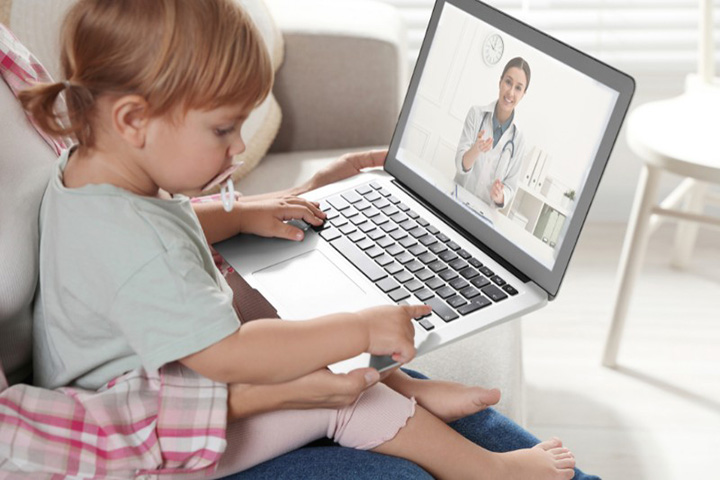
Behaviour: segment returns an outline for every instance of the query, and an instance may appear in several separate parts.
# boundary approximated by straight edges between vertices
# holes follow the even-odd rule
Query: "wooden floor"
[[[660,480],[705,478],[720,479],[720,231],[701,230],[692,263],[686,270],[673,269],[669,264],[673,233],[670,226],[663,226],[651,239],[642,273],[636,286],[621,347],[618,369],[601,367],[601,356],[608,328],[619,256],[626,226],[617,224],[588,224],[584,230],[559,295],[554,302],[523,320],[524,357],[527,388],[527,428],[540,437],[558,436],[575,452],[579,467],[604,479]]]

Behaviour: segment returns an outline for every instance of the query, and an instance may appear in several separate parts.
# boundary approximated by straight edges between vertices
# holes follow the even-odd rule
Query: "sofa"
[[[268,0],[267,5],[282,35],[284,60],[277,70],[274,93],[282,118],[266,155],[236,183],[240,191],[249,194],[280,189],[297,184],[310,177],[316,169],[344,152],[389,145],[408,78],[402,23],[397,11],[382,3],[363,0]],[[31,380],[31,311],[38,270],[37,247],[37,221],[40,202],[55,155],[33,129],[6,84],[0,81],[0,239],[0,358],[11,383]],[[503,397],[496,409],[523,425],[524,417],[521,331],[518,319],[443,348],[413,361],[409,366],[431,377],[501,388]],[[15,32],[44,63],[52,64],[53,45],[34,45]],[[32,2],[38,7],[45,2]]]

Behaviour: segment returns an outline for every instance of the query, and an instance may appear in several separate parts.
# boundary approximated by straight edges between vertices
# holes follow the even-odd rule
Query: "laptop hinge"
[[[531,279],[491,249],[468,232],[462,227],[432,205],[425,201],[408,187],[404,185],[396,179],[393,179],[392,182],[419,203],[432,212],[446,223],[453,229],[457,231],[466,239],[485,253],[524,283],[529,283]]]

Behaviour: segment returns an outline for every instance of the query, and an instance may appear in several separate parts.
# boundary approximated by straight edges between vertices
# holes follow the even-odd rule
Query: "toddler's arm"
[[[414,329],[411,319],[430,313],[430,306],[387,306],[370,308],[356,313],[339,313],[305,321],[262,320],[247,323],[233,334],[203,350],[179,360],[183,364],[208,378],[225,383],[267,384],[284,382],[295,379],[329,365],[365,352],[377,355],[390,355],[398,363],[406,363],[414,357]]]

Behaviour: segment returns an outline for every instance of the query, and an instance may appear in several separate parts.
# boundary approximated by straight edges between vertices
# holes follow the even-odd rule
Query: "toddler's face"
[[[149,125],[146,145],[148,154],[146,170],[160,188],[171,193],[199,194],[202,187],[231,165],[233,156],[243,152],[246,148],[241,135],[242,125],[250,112],[243,105],[206,110],[191,110],[183,117],[173,122],[171,117],[163,117],[151,120]]]

